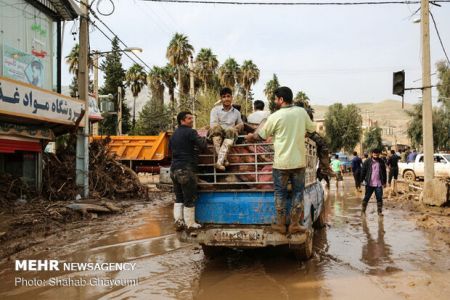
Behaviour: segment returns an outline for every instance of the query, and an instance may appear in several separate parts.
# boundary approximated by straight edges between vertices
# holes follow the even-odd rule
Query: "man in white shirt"
[[[227,160],[226,158],[229,151],[238,136],[239,131],[243,129],[243,123],[240,112],[232,106],[232,92],[230,88],[225,87],[220,91],[220,95],[222,104],[221,106],[216,106],[211,110],[210,117],[210,128],[208,136],[212,139],[215,150],[218,158],[214,168],[224,171],[227,164]]]
[[[265,106],[264,102],[260,100],[256,100],[253,104],[254,108],[254,112],[249,115],[247,120],[249,121],[247,122],[253,125],[258,125],[271,114],[270,113],[269,111],[264,111]]]

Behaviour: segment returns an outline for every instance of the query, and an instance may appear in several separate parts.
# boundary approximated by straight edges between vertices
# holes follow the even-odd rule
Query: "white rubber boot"
[[[185,224],[183,214],[183,207],[184,207],[183,203],[176,203],[175,202],[173,211],[174,221],[175,227],[177,231],[178,231],[182,230],[185,226]]]
[[[190,229],[196,229],[201,227],[201,225],[195,222],[195,207],[190,207],[192,208],[186,207],[184,207],[184,220],[187,228]]]
[[[216,169],[224,171],[225,169],[224,163],[227,157],[229,151],[234,142],[234,140],[230,139],[225,139],[223,142],[218,155],[218,159],[216,165],[215,163],[215,167]]]

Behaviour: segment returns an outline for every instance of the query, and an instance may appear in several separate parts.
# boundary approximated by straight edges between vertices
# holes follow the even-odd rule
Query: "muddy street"
[[[171,196],[155,205],[136,207],[136,217],[113,221],[109,224],[67,232],[58,238],[46,242],[46,248],[36,249],[30,253],[20,253],[1,263],[0,272],[0,299],[215,299],[448,299],[450,288],[448,277],[450,272],[449,247],[443,240],[435,238],[434,233],[420,230],[404,209],[386,207],[383,221],[379,221],[376,212],[376,203],[371,199],[365,223],[360,217],[360,195],[355,192],[350,178],[345,178],[344,186],[336,190],[333,185],[328,195],[328,227],[315,232],[314,247],[315,253],[312,259],[306,262],[297,261],[281,249],[248,250],[244,251],[230,250],[215,259],[206,260],[199,245],[184,244],[178,241],[172,227]],[[84,271],[80,270],[42,271],[14,271],[14,259],[54,259],[63,262],[74,262],[129,263],[133,270],[104,270]]]

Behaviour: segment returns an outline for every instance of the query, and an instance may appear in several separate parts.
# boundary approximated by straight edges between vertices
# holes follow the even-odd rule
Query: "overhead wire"
[[[112,34],[116,37],[117,37],[118,41],[122,43],[126,48],[129,48],[129,46],[109,27],[102,19],[98,17],[94,10],[90,8],[90,11],[93,16]],[[140,62],[150,70],[151,68],[148,64],[139,57],[136,53],[132,52],[131,52]]]
[[[120,43],[126,48],[130,48],[129,47],[112,29],[96,14],[95,10],[91,7],[94,2],[92,2],[88,7],[90,14],[102,24],[113,36],[117,38]],[[142,63],[138,63],[133,59],[131,57],[128,53],[124,51],[123,53],[134,62],[140,65],[142,64],[150,70],[151,68],[148,64],[139,57],[136,53],[132,52],[131,53]],[[87,20],[95,27],[106,37],[112,42],[112,39],[102,30],[101,30],[97,24],[91,20]],[[84,3],[79,1],[80,0],[75,0],[82,5],[86,5]]]
[[[112,38],[107,34],[98,26],[92,21],[88,22],[97,29],[101,33],[110,41],[113,42],[113,38]],[[127,52],[123,51],[123,49],[120,49],[123,54],[125,55],[132,61],[136,64],[141,65],[141,63],[138,63],[134,58],[130,56]]]
[[[149,2],[172,3],[193,4],[202,4],[225,5],[244,5],[267,6],[346,6],[369,5],[390,5],[401,4],[401,5],[418,4],[422,1],[373,1],[351,2],[346,1],[324,2],[261,2],[239,1],[217,1],[195,0],[139,0]],[[435,1],[430,1],[430,3],[450,3],[450,0],[437,0]]]
[[[434,25],[434,27],[436,31],[440,44],[446,58],[449,65],[450,65],[450,61],[449,57],[447,53],[444,45],[439,31],[437,25],[436,21],[433,14],[430,9],[430,11],[429,12]]]

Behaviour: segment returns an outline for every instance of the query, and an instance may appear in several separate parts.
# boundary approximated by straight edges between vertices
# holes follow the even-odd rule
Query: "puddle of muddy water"
[[[25,259],[56,259],[69,262],[119,262],[134,263],[136,268],[132,271],[112,271],[44,272],[34,273],[13,271],[13,262],[7,262],[0,267],[0,299],[216,299],[391,299],[418,298],[424,295],[419,286],[440,288],[444,286],[434,299],[443,299],[439,295],[445,295],[445,280],[439,284],[427,282],[436,278],[441,281],[449,277],[448,249],[437,244],[405,218],[405,213],[399,210],[387,210],[382,222],[378,220],[374,200],[370,203],[365,223],[360,217],[360,204],[362,195],[355,194],[350,180],[346,179],[343,187],[336,191],[332,189],[327,196],[328,227],[316,232],[314,242],[315,256],[307,262],[298,262],[282,250],[264,249],[247,251],[229,250],[216,259],[207,260],[197,246],[178,242],[172,228],[172,214],[170,201],[158,206],[143,209],[139,217],[128,220],[112,228],[97,228],[79,233],[69,234],[63,241],[61,247],[38,253]],[[109,286],[32,287],[14,286],[15,277],[47,279],[54,278],[69,280],[83,279],[87,281],[97,278],[122,280],[138,279],[138,285]],[[417,291],[410,292],[412,283]]]

